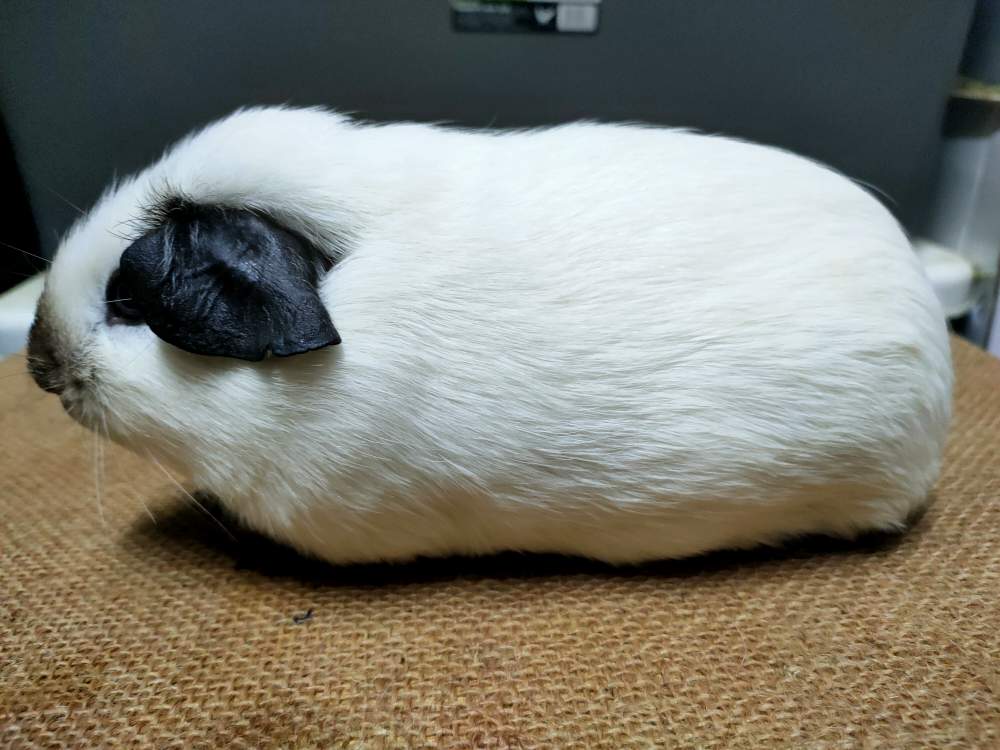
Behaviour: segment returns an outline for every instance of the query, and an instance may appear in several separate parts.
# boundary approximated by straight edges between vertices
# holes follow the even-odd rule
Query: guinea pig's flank
[[[925,504],[938,473],[951,410],[952,369],[944,315],[901,228],[884,206],[845,176],[788,152],[721,137],[651,127],[581,123],[530,131],[480,132],[417,124],[365,125],[320,109],[245,109],[188,137],[145,171],[113,186],[67,234],[52,263],[29,342],[28,368],[40,387],[58,395],[70,416],[138,453],[181,470],[197,488],[214,494],[243,522],[306,553],[339,563],[512,550],[567,553],[623,564],[768,543],[811,532],[850,537],[865,531],[900,529]]]

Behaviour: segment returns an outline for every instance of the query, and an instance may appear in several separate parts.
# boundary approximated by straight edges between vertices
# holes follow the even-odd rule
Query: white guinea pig
[[[770,542],[805,533],[844,535],[899,528],[925,501],[938,472],[950,413],[952,374],[945,318],[902,230],[879,202],[846,178],[801,157],[736,140],[659,128],[581,123],[524,132],[474,132],[420,124],[364,125],[319,109],[243,110],[187,138],[146,171],[113,187],[66,236],[51,268],[29,345],[31,373],[77,420],[178,469],[252,527],[327,561],[354,562],[505,550],[562,552],[623,564]]]

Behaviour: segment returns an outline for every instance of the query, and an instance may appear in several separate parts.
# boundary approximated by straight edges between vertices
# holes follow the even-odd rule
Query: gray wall
[[[4,0],[0,5],[0,104],[25,178],[43,245],[47,253],[75,214],[51,190],[82,206],[89,205],[112,175],[137,169],[192,126],[249,103],[325,104],[373,118],[445,119],[465,124],[506,126],[556,122],[573,118],[637,119],[723,132],[784,146],[827,162],[888,192],[900,217],[912,226],[918,222],[934,171],[942,112],[961,54],[973,0],[756,0],[605,0],[597,36],[464,34],[451,31],[446,0],[298,0],[119,0]]]

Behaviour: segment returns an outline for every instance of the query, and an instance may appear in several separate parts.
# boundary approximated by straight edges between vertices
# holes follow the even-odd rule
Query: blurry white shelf
[[[44,274],[38,274],[0,295],[0,357],[19,351],[26,345],[28,332],[34,317],[36,306],[44,285]]]
[[[957,253],[939,244],[923,239],[914,240],[914,248],[923,265],[934,290],[943,307],[948,318],[955,319],[967,313],[976,305],[975,286],[977,272],[973,264]]]
[[[952,98],[964,99],[981,102],[1000,104],[1000,85],[988,83],[966,78],[960,78],[951,93]]]

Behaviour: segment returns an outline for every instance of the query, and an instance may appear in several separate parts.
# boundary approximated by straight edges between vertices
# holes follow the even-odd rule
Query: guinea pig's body
[[[645,127],[578,124],[537,131],[481,134],[421,125],[364,126],[315,109],[241,112],[188,139],[140,176],[112,190],[68,236],[52,267],[35,332],[78,385],[61,393],[69,411],[91,426],[105,424],[114,439],[181,469],[251,526],[334,563],[406,559],[414,556],[518,550],[572,553],[623,564],[776,541],[790,535],[895,529],[924,504],[937,474],[950,413],[951,365],[944,317],[901,229],[881,204],[841,175],[785,152],[723,138]],[[129,241],[119,233],[139,216],[170,217],[149,204],[181,196],[190,205],[252,209],[304,238],[334,261],[318,290],[343,343],[294,356],[247,362],[180,351],[141,324],[115,325],[104,315],[105,289]]]

